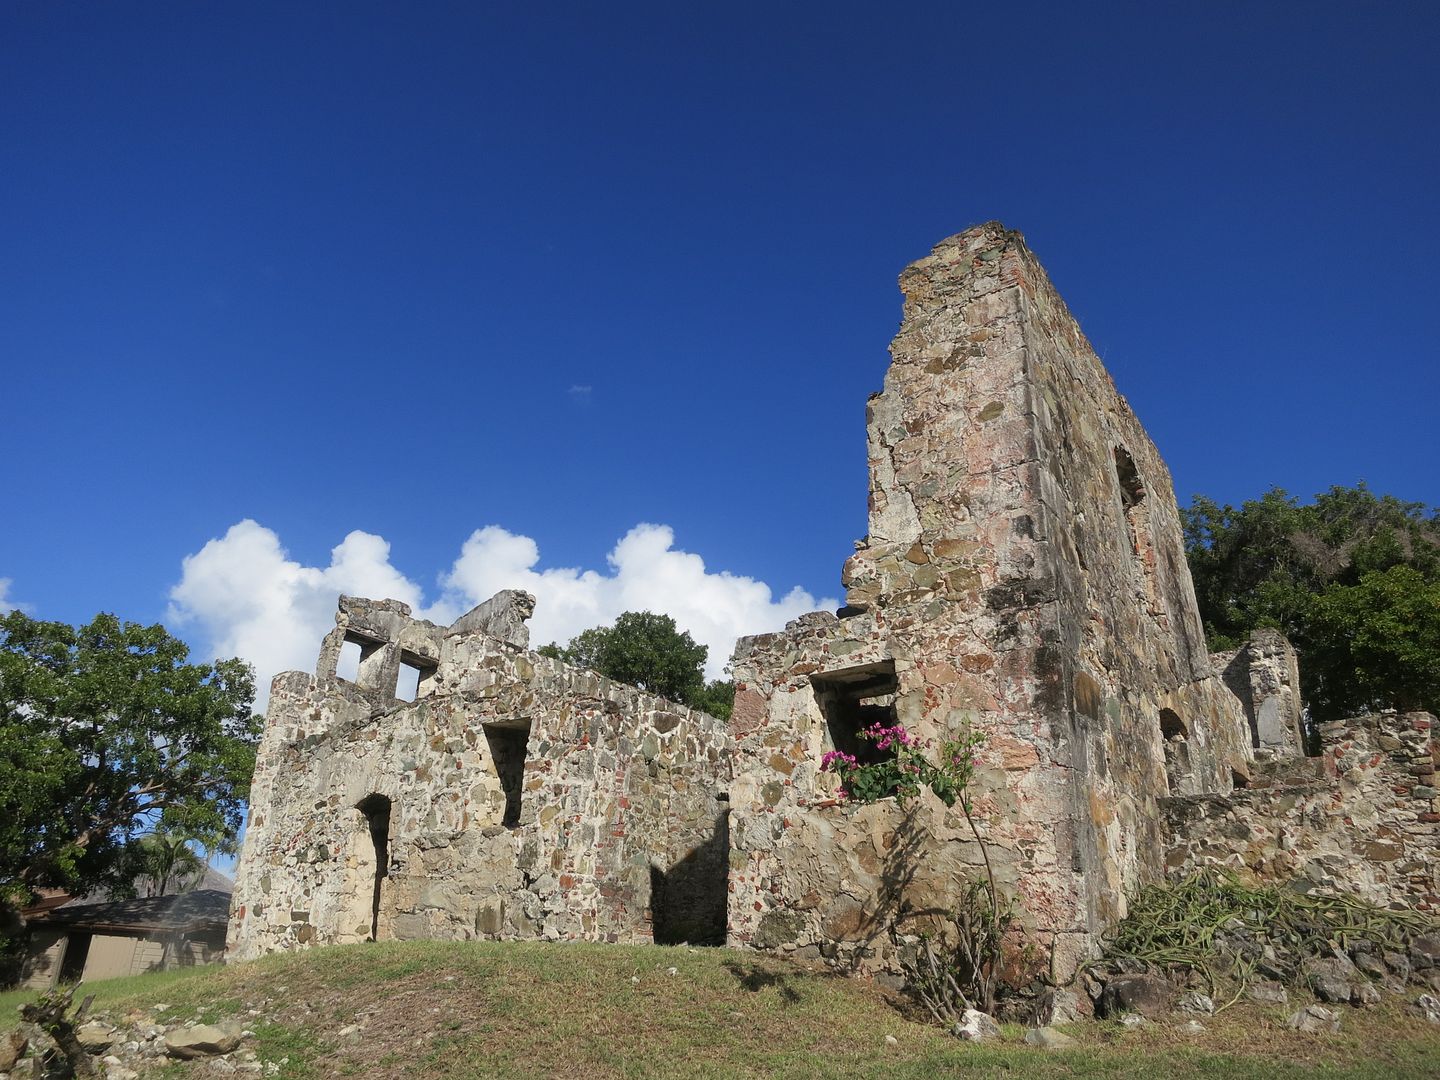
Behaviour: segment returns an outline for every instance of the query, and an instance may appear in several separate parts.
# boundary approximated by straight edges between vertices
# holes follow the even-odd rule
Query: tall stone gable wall
[[[230,957],[246,958],[278,949],[379,938],[538,938],[619,941],[723,941],[731,743],[720,720],[531,652],[518,642],[533,599],[517,593],[501,605],[494,624],[466,616],[454,630],[412,620],[403,604],[343,599],[336,632],[327,638],[315,678],[295,671],[275,678],[252,793],[252,815],[238,869],[229,939]],[[347,637],[369,647],[356,683],[335,677],[335,658]],[[376,893],[377,849],[366,812],[377,795],[388,801],[383,870]],[[415,702],[394,698],[400,660],[428,661]]]
[[[743,640],[735,655],[737,768],[730,931],[732,940],[888,965],[898,944],[890,926],[924,928],[926,914],[949,910],[981,869],[981,853],[961,815],[926,797],[904,809],[890,801],[860,808],[835,801],[833,779],[819,770],[823,753],[839,745],[831,699],[847,685],[893,691],[873,698],[922,738],[941,741],[970,726],[985,736],[973,802],[999,878],[1060,977],[1093,947],[1095,933],[1124,912],[1125,891],[1162,873],[1164,848],[1157,804],[1173,780],[1196,790],[1227,791],[1248,768],[1250,748],[1239,703],[1212,674],[1183,552],[1181,527],[1169,476],[1156,451],[1019,235],[993,223],[950,238],[901,275],[905,311],[883,390],[869,405],[870,533],[844,568],[848,606],[840,616],[809,615],[776,634]],[[1167,777],[1167,751],[1184,759]]]

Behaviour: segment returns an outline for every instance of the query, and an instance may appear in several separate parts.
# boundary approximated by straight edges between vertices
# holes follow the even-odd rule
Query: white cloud
[[[201,628],[217,656],[241,656],[256,666],[263,703],[271,676],[284,669],[312,670],[321,638],[331,625],[339,593],[402,600],[419,616],[443,624],[505,588],[522,588],[537,595],[537,607],[530,624],[533,644],[567,640],[586,628],[609,623],[626,610],[648,610],[672,615],[678,626],[709,647],[708,675],[719,677],[738,636],[775,630],[802,613],[838,604],[833,598],[816,599],[798,587],[776,601],[769,586],[752,578],[707,570],[700,556],[674,548],[674,532],[666,525],[640,524],[631,529],[610,551],[606,573],[576,568],[540,568],[540,550],[534,539],[493,525],[474,531],[441,581],[440,596],[427,607],[420,586],[389,563],[390,545],[380,536],[354,531],[332,551],[328,567],[306,567],[290,558],[274,531],[247,519],[184,560],[181,581],[171,590],[170,622]]]
[[[4,615],[17,610],[29,612],[30,606],[9,598],[9,592],[14,583],[12,578],[0,578],[0,615]]]
[[[798,587],[776,601],[769,586],[752,578],[707,570],[700,556],[674,548],[674,531],[665,525],[641,524],[631,529],[608,554],[609,573],[563,567],[538,570],[539,549],[531,538],[511,533],[496,525],[473,532],[444,582],[447,592],[477,603],[503,588],[522,588],[537,595],[537,608],[530,622],[533,643],[564,642],[586,628],[611,623],[621,612],[647,610],[667,614],[709,650],[707,674],[719,677],[739,636],[776,630],[793,617],[820,608],[838,606],[833,598],[818,600]]]
[[[290,558],[273,531],[248,519],[231,527],[223,537],[209,541],[199,552],[184,558],[181,581],[171,590],[167,619],[173,626],[196,626],[205,634],[215,657],[241,656],[256,667],[262,706],[273,675],[285,669],[312,669],[322,636],[333,624],[337,597],[342,593],[400,599],[424,615],[420,588],[389,564],[389,544],[377,536],[354,530],[332,551],[329,567],[306,567]]]

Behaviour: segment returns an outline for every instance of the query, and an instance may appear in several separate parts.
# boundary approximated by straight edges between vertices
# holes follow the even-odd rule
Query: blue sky
[[[262,669],[310,663],[338,590],[391,591],[438,619],[510,580],[542,592],[537,637],[562,636],[629,606],[667,607],[712,645],[836,598],[840,564],[865,530],[864,401],[880,382],[899,317],[898,271],[945,236],[992,217],[1024,232],[1170,464],[1179,493],[1239,502],[1277,484],[1300,495],[1359,480],[1406,498],[1439,505],[1438,101],[1435,4],[610,5],[182,4],[8,4],[0,12],[0,580],[0,601],[70,622],[104,611],[170,623],[202,653],[241,651]]]

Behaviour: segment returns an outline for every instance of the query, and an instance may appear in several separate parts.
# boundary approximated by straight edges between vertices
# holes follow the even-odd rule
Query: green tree
[[[205,875],[209,865],[194,849],[195,840],[185,832],[162,828],[140,836],[136,841],[132,850],[134,855],[133,866],[137,874],[136,880],[145,895],[164,896],[173,887],[180,891],[198,885]]]
[[[158,625],[146,627],[103,614],[84,627],[35,620],[15,611],[0,618],[0,894],[17,899],[43,885],[82,891],[101,885],[123,893],[130,889],[140,835],[157,830],[180,830],[207,846],[232,839],[238,832],[253,770],[261,720],[252,713],[253,675],[248,665],[234,658],[207,665],[187,663],[188,648]]]
[[[648,612],[627,612],[620,615],[612,626],[587,629],[562,647],[552,643],[539,649],[540,653],[638,687],[723,718],[728,718],[734,693],[733,682],[718,680],[707,683],[703,672],[709,648],[695,642],[687,632],[679,631],[672,617]]]
[[[1314,685],[1322,702],[1350,708],[1378,704],[1405,710],[1436,710],[1440,705],[1440,574],[1428,577],[1413,566],[1399,565],[1363,574],[1356,585],[1334,585],[1314,599],[1305,631],[1309,647],[1304,661],[1317,670]]]
[[[1440,708],[1440,682],[1436,678],[1436,604],[1440,581],[1440,517],[1423,505],[1373,493],[1362,483],[1354,488],[1333,487],[1305,506],[1278,488],[1237,508],[1198,496],[1184,513],[1187,555],[1211,649],[1233,648],[1257,627],[1274,627],[1285,633],[1301,652],[1302,693],[1315,720],[1326,720],[1376,707]]]

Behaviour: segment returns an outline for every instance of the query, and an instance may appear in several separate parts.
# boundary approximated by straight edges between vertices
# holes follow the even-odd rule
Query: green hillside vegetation
[[[1259,626],[1280,629],[1299,650],[1302,692],[1312,720],[1322,722],[1381,708],[1440,710],[1440,510],[1372,492],[1362,483],[1353,488],[1336,486],[1305,504],[1276,488],[1235,508],[1198,495],[1184,511],[1186,552],[1211,650],[1234,648]]]
[[[964,1044],[928,1023],[899,997],[869,983],[735,950],[526,943],[393,942],[328,948],[226,967],[175,972],[95,984],[96,1004],[115,1021],[240,1018],[256,1035],[246,1043],[265,1062],[281,1062],[279,1077],[670,1077],[762,1077],[1125,1076],[1406,1077],[1432,1076],[1440,1054],[1440,1030],[1396,999],[1367,1010],[1346,1008],[1339,1035],[1303,1035],[1284,1028],[1284,1016],[1303,1003],[1293,997],[1289,1007],[1240,1006],[1205,1020],[1204,1034],[1182,1032],[1181,1020],[1132,1029],[1109,1023],[1086,1023],[1066,1028],[1081,1044],[1073,1050],[1045,1051],[1023,1046],[1021,1028],[1007,1028],[1003,1046]],[[207,1075],[203,1064],[169,1063],[155,1075],[182,1077]],[[13,1025],[16,1005],[34,995],[0,995],[3,1024]]]

